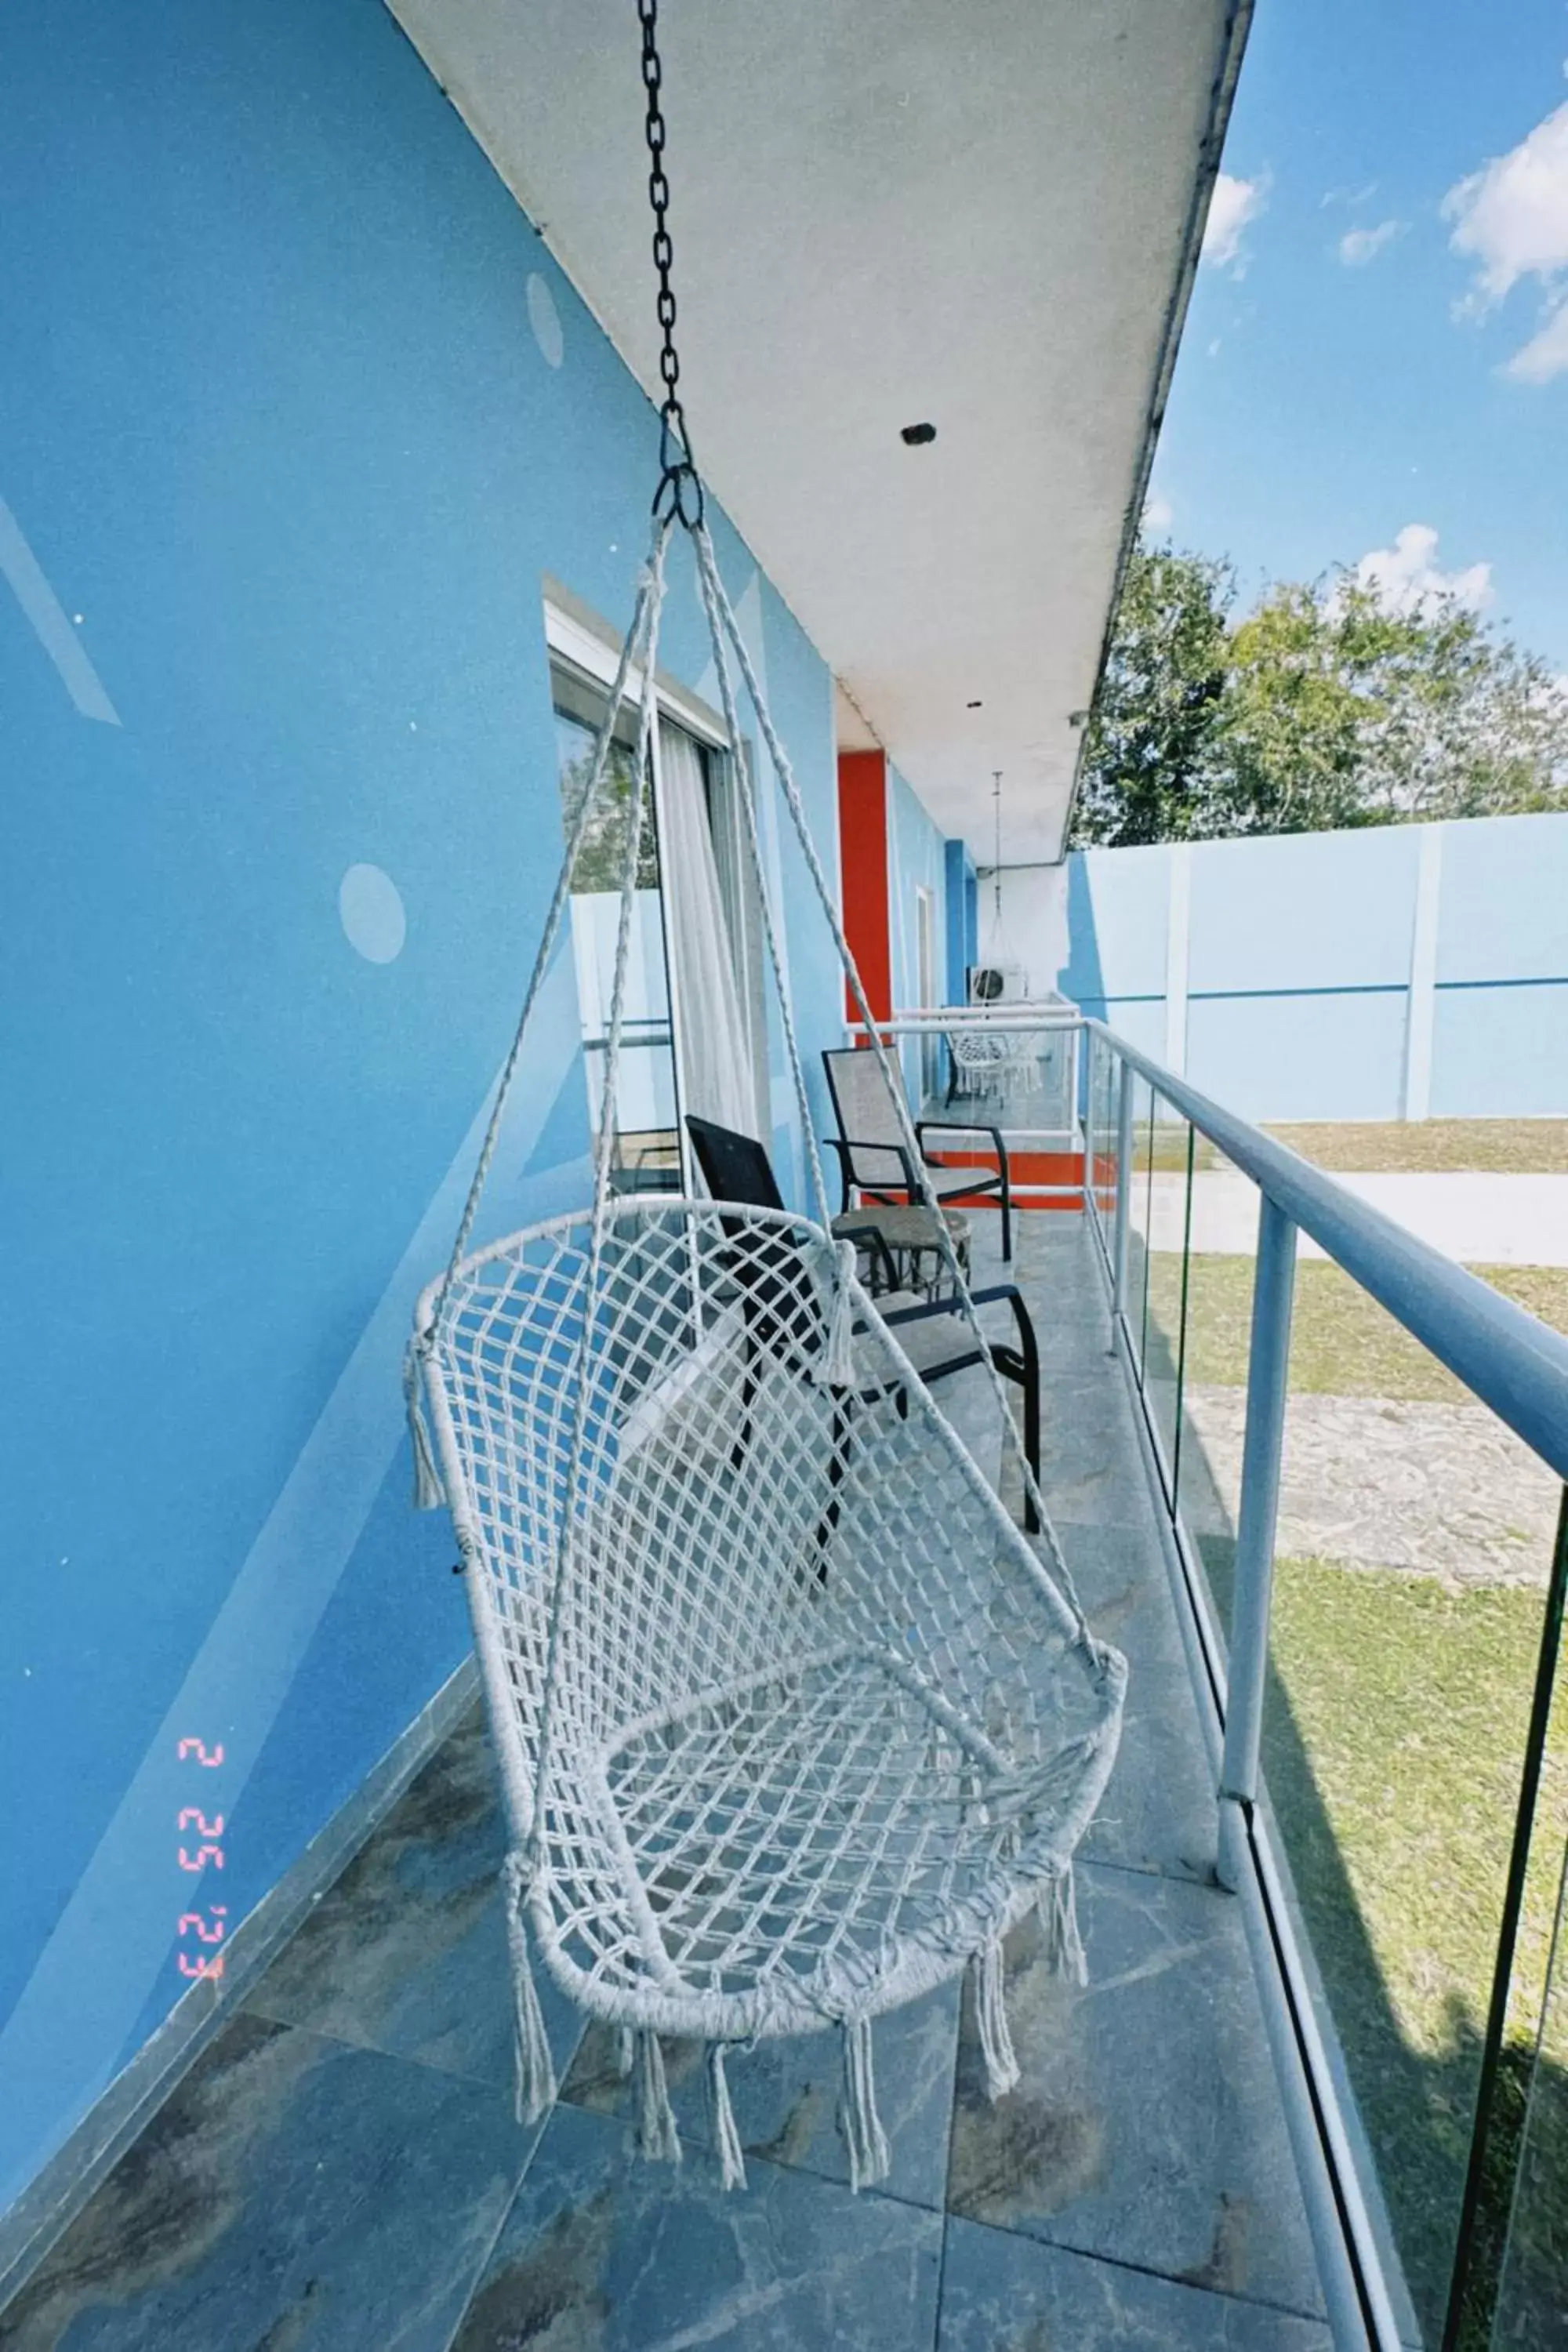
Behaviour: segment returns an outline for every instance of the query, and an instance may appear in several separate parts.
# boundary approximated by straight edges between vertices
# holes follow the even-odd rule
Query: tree
[[[1344,568],[1316,583],[1272,584],[1239,623],[1227,621],[1235,589],[1228,567],[1164,548],[1140,549],[1131,568],[1089,733],[1073,839],[1104,844],[1345,827],[1436,817],[1568,809],[1568,696],[1544,667],[1450,595],[1393,604]]]
[[[1073,838],[1118,846],[1184,837],[1222,828],[1207,823],[1213,782],[1213,749],[1226,684],[1226,647],[1235,583],[1228,565],[1171,549],[1139,546],[1131,556],[1090,721]]]

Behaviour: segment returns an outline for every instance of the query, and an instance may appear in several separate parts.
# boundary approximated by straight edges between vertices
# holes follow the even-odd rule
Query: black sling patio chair
[[[864,1225],[851,1228],[837,1221],[838,1238],[852,1240],[883,1263],[889,1289],[876,1299],[877,1309],[926,1386],[984,1361],[983,1354],[955,1297],[931,1299],[895,1287],[891,1259],[870,1215]],[[766,1150],[755,1139],[690,1113],[685,1122],[704,1181],[715,1201],[782,1210],[785,1208]],[[1016,1341],[990,1339],[991,1355],[998,1371],[1022,1389],[1025,1454],[1037,1484],[1039,1475],[1040,1412],[1037,1345],[1031,1319],[1018,1287],[1009,1282],[971,1291],[976,1308],[1006,1304],[1014,1318]],[[1026,1531],[1037,1532],[1038,1520],[1032,1503],[1026,1502]]]
[[[854,1189],[872,1200],[919,1204],[924,1198],[920,1177],[907,1147],[899,1109],[877,1055],[860,1048],[826,1050],[822,1056],[840,1134],[824,1139],[838,1157],[846,1212]],[[1012,1208],[1009,1156],[1000,1129],[981,1122],[921,1119],[911,1121],[920,1148],[925,1178],[939,1205],[944,1200],[999,1194],[1003,1261],[1011,1261]],[[936,1131],[989,1135],[998,1164],[994,1172],[980,1168],[955,1169],[930,1157],[924,1137]]]

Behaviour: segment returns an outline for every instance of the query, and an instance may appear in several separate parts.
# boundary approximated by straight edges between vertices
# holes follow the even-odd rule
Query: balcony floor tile
[[[837,2352],[921,2352],[934,2342],[942,2228],[939,2215],[875,2193],[854,2197],[846,2188],[753,2158],[745,2193],[723,2193],[712,2163],[646,2164],[629,2148],[630,2132],[616,2120],[566,2104],[557,2108],[480,2280],[451,2352],[515,2352],[515,2347],[547,2343],[586,2352],[656,2352],[656,2347],[703,2347],[703,2352],[818,2352],[830,2345]]]
[[[1322,2323],[1194,2286],[1011,2237],[956,2218],[948,2225],[937,2352],[1331,2352],[1330,2333]]]
[[[1079,1914],[1091,1979],[1083,1990],[1048,1969],[1038,1927],[1032,1917],[1008,1939],[1006,2003],[1023,2079],[996,2103],[986,2098],[972,2002],[965,1988],[948,2192],[950,2211],[1073,2250],[1315,2315],[1321,2311],[1316,2268],[1274,2078],[1238,1905],[1220,1890],[1086,1862],[1078,1870]]]
[[[204,2054],[0,2319],[4,2352],[445,2352],[538,2136],[514,2123],[510,2098],[442,2073],[241,2014]]]

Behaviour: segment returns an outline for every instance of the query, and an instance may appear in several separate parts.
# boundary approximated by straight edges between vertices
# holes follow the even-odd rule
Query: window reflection
[[[643,807],[615,1104],[611,1184],[617,1192],[679,1190],[679,1110],[657,824],[651,779],[642,779]],[[570,921],[591,1131],[596,1144],[602,1108],[620,908],[620,888],[636,793],[636,713],[624,710],[601,791],[599,813],[592,819],[571,877]],[[605,700],[589,684],[562,670],[552,677],[563,831],[570,835],[590,779]]]

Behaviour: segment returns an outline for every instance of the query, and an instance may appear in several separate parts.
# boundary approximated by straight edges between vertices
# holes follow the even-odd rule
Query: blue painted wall
[[[0,1720],[0,2208],[9,2201],[182,1991],[174,1923],[194,1900],[247,1913],[454,1667],[468,1640],[446,1518],[411,1514],[397,1371],[416,1293],[445,1254],[560,850],[560,817],[540,587],[546,572],[621,624],[641,550],[658,434],[645,401],[378,0],[61,1],[0,17],[7,133],[0,156],[0,311],[9,323],[1,397],[0,703],[4,1171],[11,1373]],[[580,1195],[585,1136],[569,961],[560,962],[504,1142],[488,1219],[514,1223]],[[836,857],[831,679],[721,517],[718,540],[830,865]],[[356,952],[339,918],[344,872],[368,863],[396,886],[406,937],[388,961]],[[809,1050],[838,1037],[841,997],[825,931],[792,925],[791,985]],[[689,566],[679,551],[662,660],[700,688],[706,654]],[[224,1872],[180,1873],[175,1811],[196,1802],[226,1813]],[[175,1762],[184,1734],[226,1744],[220,1772]],[[800,904],[799,854],[774,840],[784,894]]]
[[[1542,814],[1450,829],[1438,928],[1432,1108],[1436,1115],[1457,1115],[1460,1103],[1479,1115],[1568,1111],[1568,818]]]
[[[978,916],[977,878],[973,863],[963,840],[949,838],[944,845],[946,906],[947,1001],[960,1005],[967,1003],[967,976],[978,960]]]
[[[1258,1118],[1364,1119],[1400,1118],[1405,1109],[1418,871],[1425,828],[1411,826],[1191,845],[1184,1038],[1186,1075],[1206,1093]],[[1568,815],[1461,821],[1441,826],[1430,1116],[1568,1115]],[[1069,960],[1059,979],[1064,991],[1162,1059],[1166,1053],[1173,859],[1169,847],[1074,853],[1068,871]]]

